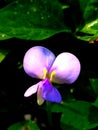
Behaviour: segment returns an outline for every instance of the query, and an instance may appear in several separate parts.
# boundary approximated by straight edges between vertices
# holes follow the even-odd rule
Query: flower
[[[60,54],[56,57],[50,50],[44,47],[40,46],[35,46],[31,48],[25,53],[25,55],[23,61],[23,67],[25,72],[30,76],[34,78],[37,78],[42,79],[41,81],[34,85],[28,88],[24,94],[25,97],[31,96],[33,94],[37,92],[37,103],[40,105],[42,105],[45,99],[46,100],[52,102],[60,103],[62,100],[62,98],[58,90],[53,86],[51,82],[61,84],[67,83],[65,84],[70,84],[76,81],[80,73],[81,66],[79,61],[77,57],[74,55],[68,52],[64,52]]]

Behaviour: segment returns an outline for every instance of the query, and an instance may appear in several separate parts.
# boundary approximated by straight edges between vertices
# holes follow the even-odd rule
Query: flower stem
[[[47,101],[46,104],[47,113],[49,125],[50,128],[52,128],[52,116],[51,107],[51,103]]]

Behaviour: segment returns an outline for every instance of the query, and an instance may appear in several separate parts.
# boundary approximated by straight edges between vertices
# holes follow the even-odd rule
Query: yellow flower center
[[[43,70],[44,76],[43,74],[43,79],[48,78],[50,81],[51,82],[53,78],[53,77],[56,73],[56,71],[54,70],[50,73],[49,74],[46,68],[44,68]]]

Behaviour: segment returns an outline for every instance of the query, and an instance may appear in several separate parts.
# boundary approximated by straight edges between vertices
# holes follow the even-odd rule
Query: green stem
[[[51,103],[47,101],[46,103],[47,113],[48,118],[49,126],[52,127],[52,116],[51,107]]]

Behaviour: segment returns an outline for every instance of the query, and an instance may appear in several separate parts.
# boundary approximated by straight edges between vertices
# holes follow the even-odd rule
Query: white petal
[[[26,73],[30,76],[35,78],[39,78],[42,79],[44,75],[43,72],[43,71],[45,67],[48,71],[49,70],[55,59],[55,55],[48,49],[44,47],[40,46],[36,46],[31,48],[26,52],[26,53],[23,60],[23,66]]]
[[[51,73],[54,71],[57,73],[52,77],[52,81],[60,84],[67,83],[69,84],[74,82],[78,77],[80,73],[81,66],[79,61],[77,57],[74,55],[70,53],[66,52],[59,54],[55,60],[50,70],[50,74]]]
[[[37,92],[38,87],[38,83],[34,85],[33,85],[27,89],[25,93],[24,94],[25,97],[28,97]]]

